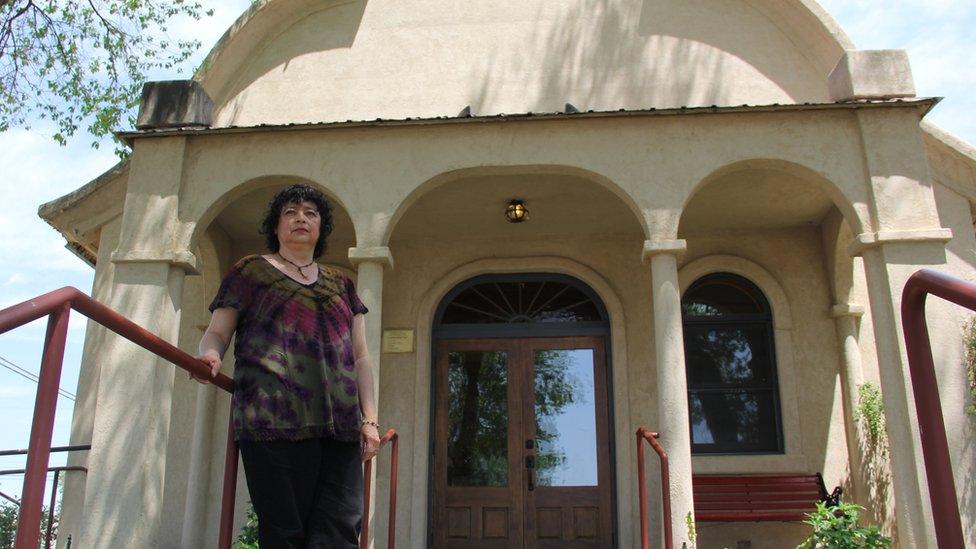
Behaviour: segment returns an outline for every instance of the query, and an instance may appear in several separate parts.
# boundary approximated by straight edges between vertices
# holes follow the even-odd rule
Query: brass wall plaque
[[[414,351],[414,331],[407,329],[388,329],[383,331],[382,348],[382,353],[410,353]]]

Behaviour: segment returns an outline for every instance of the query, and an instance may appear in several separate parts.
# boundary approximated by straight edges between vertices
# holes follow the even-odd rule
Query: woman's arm
[[[365,315],[358,314],[353,317],[352,330],[352,339],[357,379],[360,407],[364,422],[361,429],[363,450],[363,460],[370,460],[376,453],[379,446],[379,436],[377,426],[365,422],[378,423],[377,414],[374,381],[369,353],[365,336]]]
[[[227,307],[214,310],[209,326],[201,338],[197,358],[209,364],[211,369],[210,380],[216,376],[222,365],[222,359],[229,345],[237,325],[238,311],[233,308]],[[203,379],[190,375],[202,383],[208,383],[209,379]]]

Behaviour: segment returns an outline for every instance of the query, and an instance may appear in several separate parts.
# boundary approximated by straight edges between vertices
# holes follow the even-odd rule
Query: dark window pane
[[[513,282],[489,282],[472,285],[458,294],[446,307],[440,321],[441,324],[529,323],[540,322],[552,323],[565,322],[599,321],[604,320],[596,303],[580,289],[563,282],[553,281],[517,281]]]
[[[778,424],[777,389],[772,334],[772,320],[767,300],[757,286],[742,277],[727,273],[720,273],[700,278],[688,290],[681,301],[685,320],[683,325],[693,445],[693,453],[781,452],[781,435]]]
[[[599,316],[593,317],[592,312],[595,312],[595,307],[590,299],[578,289],[566,286],[564,291],[554,297],[545,308],[535,314],[535,320],[543,322],[570,322],[584,320],[599,320]],[[590,316],[581,318],[580,315],[585,315],[591,310]],[[584,306],[590,305],[589,310]]]
[[[715,275],[705,278],[692,285],[685,294],[682,300],[683,314],[688,317],[735,315],[767,315],[769,311],[768,305],[762,293],[750,282],[744,278],[732,275]]]
[[[774,452],[779,450],[775,403],[772,391],[690,393],[689,403],[691,419],[692,445],[693,453],[738,452]]]
[[[753,325],[713,326],[694,324],[685,324],[684,331],[689,390],[705,386],[754,386],[771,387],[774,381],[772,373],[767,326],[763,324]]]
[[[507,393],[507,356],[505,352],[489,351],[468,351],[449,353],[448,388],[449,415],[447,436],[448,486],[506,486],[508,473],[507,458],[508,424]]]

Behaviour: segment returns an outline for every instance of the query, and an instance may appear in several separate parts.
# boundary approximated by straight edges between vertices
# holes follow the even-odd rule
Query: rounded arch
[[[185,247],[182,249],[194,250],[200,241],[202,236],[221,212],[237,200],[253,192],[293,183],[302,183],[313,187],[321,191],[333,205],[335,211],[341,211],[348,215],[347,207],[337,194],[324,185],[305,177],[287,174],[268,174],[249,179],[231,188],[216,198],[200,212],[196,218],[187,220],[188,225],[192,227],[188,235],[184,235]],[[355,225],[351,228],[355,234]],[[259,220],[255,220],[256,227]]]
[[[726,461],[708,461],[715,458],[705,458],[704,462],[697,458],[696,465],[702,472],[717,473],[734,473],[736,467],[762,466],[768,471],[786,471],[807,466],[802,450],[801,421],[797,402],[796,371],[793,354],[792,337],[793,319],[789,300],[785,291],[776,278],[764,266],[739,256],[716,254],[695,259],[682,267],[678,273],[680,291],[682,296],[692,283],[705,276],[717,273],[729,273],[743,277],[756,285],[766,298],[772,312],[772,321],[776,358],[777,375],[779,386],[784,454],[767,460],[757,456],[743,457]]]
[[[688,190],[673,222],[674,235],[678,231],[683,213],[691,201],[712,183],[734,173],[755,170],[762,170],[780,172],[793,176],[816,185],[833,204],[841,214],[844,220],[855,234],[863,233],[870,224],[866,212],[859,212],[853,201],[847,196],[842,188],[817,170],[793,161],[771,158],[757,158],[740,160],[720,167],[700,180]]]
[[[610,323],[609,348],[614,349],[609,366],[614,383],[611,388],[614,424],[610,427],[616,432],[616,463],[617,479],[635,478],[636,472],[631,457],[634,450],[631,429],[630,401],[627,366],[624,305],[609,281],[589,266],[568,258],[555,256],[480,259],[461,265],[442,275],[421,292],[416,311],[417,342],[414,402],[414,441],[429,441],[430,418],[433,412],[431,391],[432,331],[438,307],[452,289],[465,281],[481,275],[544,272],[570,276],[589,286],[606,308]],[[630,525],[624,518],[633,516],[636,497],[630,483],[617,481],[616,492],[617,526],[623,534],[620,540],[621,546],[630,546]],[[413,502],[420,496],[426,501],[430,498],[428,444],[415,444],[413,452]],[[426,545],[428,505],[411,507],[412,546]]]
[[[430,178],[416,187],[397,204],[393,214],[388,220],[380,244],[387,247],[399,222],[417,201],[441,187],[467,178],[491,175],[505,176],[542,175],[562,175],[580,178],[593,182],[608,191],[625,205],[641,228],[646,238],[649,233],[647,221],[640,208],[628,192],[608,177],[584,168],[565,165],[505,165],[501,166],[482,166],[457,169],[441,173]]]
[[[208,88],[220,86],[218,79],[234,72],[232,67],[222,68],[223,64],[235,65],[243,63],[252,49],[259,47],[269,38],[280,32],[282,25],[308,13],[348,2],[337,0],[326,2],[318,0],[257,0],[244,10],[213,46],[194,76]],[[831,67],[839,57],[830,52],[856,49],[854,43],[837,22],[816,0],[748,0],[753,8],[765,14],[785,28],[790,35],[801,37],[801,41],[810,43],[812,51],[819,56],[817,60]]]
[[[753,283],[762,291],[769,303],[772,313],[774,329],[791,330],[793,325],[792,316],[788,298],[782,287],[773,275],[761,265],[742,257],[730,255],[709,255],[695,260],[683,266],[678,272],[680,291],[682,296],[690,285],[702,277],[717,273],[731,273],[742,277]]]
[[[739,23],[728,26],[711,6],[673,0],[607,1],[596,18],[585,2],[544,9],[540,3],[508,0],[474,11],[458,10],[452,1],[444,0],[406,9],[391,0],[261,0],[245,11],[216,44],[195,76],[214,98],[216,119],[222,125],[428,117],[452,117],[467,104],[477,113],[558,112],[568,99],[584,110],[721,104],[725,105],[805,102],[827,100],[826,76],[852,43],[829,15],[813,0],[735,0],[721,4]],[[339,64],[302,58],[323,55],[363,71],[330,92],[338,100],[325,100],[319,92],[304,111],[298,104],[280,110],[275,97],[286,79],[330,78],[321,68]],[[416,48],[419,28],[435,33],[432,42],[451,46],[426,51],[439,58],[434,66],[459,66],[450,79],[420,66],[399,70],[410,64],[409,56],[386,62]],[[455,30],[475,26],[486,29],[516,22],[487,44],[478,40],[486,33]],[[376,88],[388,88],[391,82],[408,82],[395,95],[374,93]],[[762,31],[766,38],[754,39],[752,33],[730,32],[739,26]],[[546,70],[562,62],[578,65],[572,70]],[[610,84],[602,77],[610,64],[616,76]],[[703,24],[698,19],[711,13],[716,18]],[[349,70],[339,70],[339,80],[349,77]],[[306,60],[312,68],[298,77]],[[271,74],[265,86],[258,81]],[[526,48],[535,48],[531,55],[524,55]],[[504,70],[514,63],[520,70]],[[661,16],[680,11],[674,18]]]

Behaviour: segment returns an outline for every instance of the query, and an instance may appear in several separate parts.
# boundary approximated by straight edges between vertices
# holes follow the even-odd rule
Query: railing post
[[[67,302],[50,314],[45,341],[28,451],[16,540],[14,549],[37,549],[39,540],[42,503],[49,460],[59,385],[60,381],[71,303]]]
[[[397,485],[398,451],[398,435],[394,429],[390,429],[380,440],[380,449],[388,442],[392,442],[391,459],[390,513],[388,527],[388,549],[395,549],[395,522]],[[360,549],[368,548],[370,495],[371,483],[372,463],[375,457],[365,462],[363,466],[364,480],[364,509],[360,539]]]
[[[233,421],[233,414],[231,412],[228,427],[223,483],[221,511],[220,515],[218,549],[230,549],[232,543],[233,527],[236,493],[238,457],[238,446],[235,440]]]
[[[903,291],[901,309],[903,327],[922,449],[932,511],[932,520],[935,528],[938,548],[961,548],[965,546],[939,392],[925,314],[926,294],[931,293],[954,303],[976,310],[976,287],[964,281],[933,271],[923,269],[912,275],[908,280]]]
[[[645,463],[643,442],[647,441],[659,456],[662,484],[662,516],[664,532],[664,549],[673,549],[673,532],[670,488],[670,475],[668,455],[661,444],[657,440],[659,433],[647,431],[643,426],[636,431],[637,441],[639,494],[640,504],[641,542],[642,549],[649,549],[649,541],[646,488],[644,467]]]
[[[53,524],[54,520],[56,500],[61,469],[55,469],[48,512],[48,519],[45,537],[45,549],[50,549]]]
[[[649,541],[648,522],[646,484],[643,427],[636,432],[637,442],[638,476],[639,492],[639,510],[641,537],[641,549],[649,549]]]
[[[398,466],[398,436],[395,432],[392,437],[391,459],[390,496],[389,512],[388,533],[388,549],[395,549],[396,502],[397,496]]]

